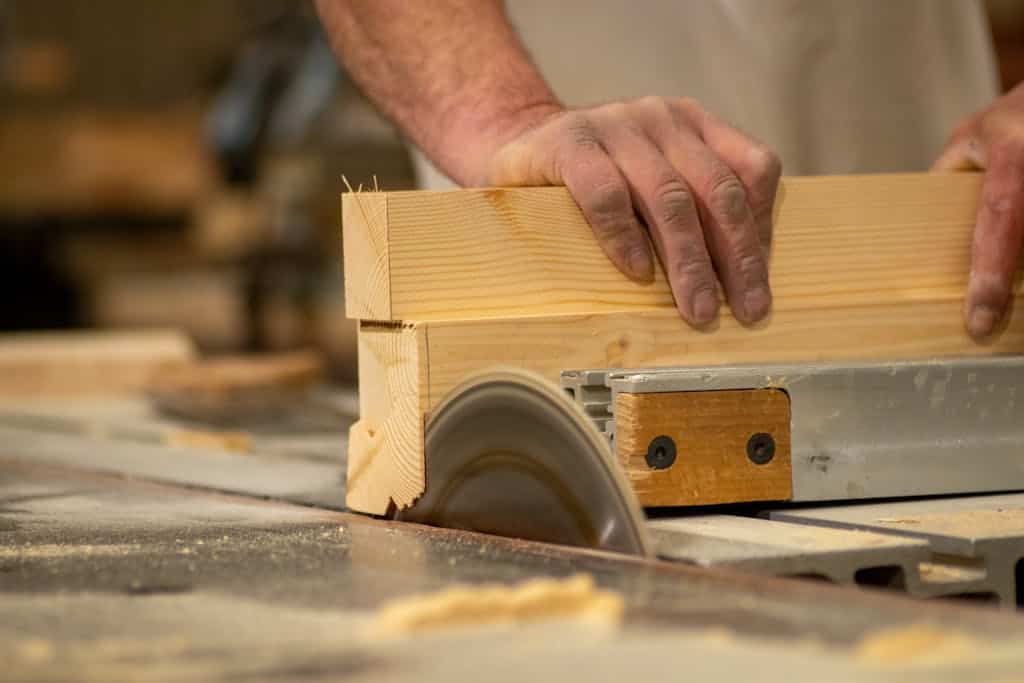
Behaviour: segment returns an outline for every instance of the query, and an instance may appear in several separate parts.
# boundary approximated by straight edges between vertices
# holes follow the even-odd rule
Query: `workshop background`
[[[414,183],[407,155],[392,128],[381,120],[340,71],[323,38],[310,3],[287,0],[189,0],[182,2],[135,2],[131,0],[0,0],[0,249],[0,280],[8,294],[0,299],[0,323],[4,330],[79,328],[180,328],[189,334],[203,353],[314,348],[323,351],[335,379],[354,379],[355,322],[345,319],[339,221],[342,174],[354,185],[374,183],[388,189],[409,188]]]
[[[360,95],[329,53],[310,3],[287,0],[188,0],[180,2],[137,2],[130,0],[0,0],[0,239],[0,281],[9,295],[0,298],[0,324],[3,330],[168,327],[186,330],[203,354],[312,348],[324,352],[332,378],[351,381],[355,371],[355,323],[345,318],[340,252],[339,203],[343,173],[351,184],[400,189],[414,185],[411,165],[399,138]],[[1008,86],[1024,78],[1024,1],[989,0],[1004,81]]]

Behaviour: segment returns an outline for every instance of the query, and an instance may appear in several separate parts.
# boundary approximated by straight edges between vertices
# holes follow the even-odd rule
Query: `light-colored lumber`
[[[620,312],[673,307],[671,294],[660,268],[654,283],[638,284],[621,275],[603,254],[578,208],[564,187],[465,190],[438,192],[347,193],[342,200],[348,316],[366,320],[433,320]],[[976,173],[951,174],[899,174],[783,178],[775,211],[775,241],[770,264],[776,311],[908,301],[953,301],[963,296],[980,180]]]
[[[156,371],[170,367],[183,367],[195,359],[195,350],[191,340],[181,332],[169,330],[142,331],[66,332],[10,334],[0,336],[0,399],[23,399],[50,396],[68,396],[110,394],[136,391],[144,388]]]
[[[871,305],[810,308],[774,312],[768,324],[749,330],[725,316],[716,332],[700,332],[687,327],[673,310],[575,316],[515,318],[496,320],[422,322],[411,326],[362,323],[360,334],[360,392],[364,405],[349,446],[349,506],[360,511],[378,512],[360,507],[365,490],[373,489],[373,500],[389,497],[390,479],[381,480],[353,464],[369,458],[386,472],[409,472],[395,500],[414,500],[421,477],[423,421],[447,393],[470,375],[494,366],[509,365],[533,370],[556,382],[562,370],[571,369],[843,360],[900,359],[1024,353],[1024,316],[1017,305],[1001,334],[983,346],[972,341],[964,331],[960,301],[898,301]],[[387,430],[387,443],[356,438],[358,434],[375,433]],[[372,335],[371,349],[387,349],[387,354],[367,356],[367,335]],[[382,390],[381,400],[368,400]],[[407,410],[416,414],[398,415]]]
[[[272,419],[307,401],[314,387],[325,378],[324,360],[320,353],[309,351],[222,356],[198,361],[185,366],[157,370],[146,389],[156,408],[170,415],[209,422],[229,423],[247,420],[254,421]]]
[[[380,478],[363,466],[350,468],[349,505],[358,511],[379,512],[389,504],[408,505],[422,490],[423,429],[432,408],[465,377],[490,367],[510,365],[535,371],[554,381],[567,369],[918,358],[1024,353],[1024,317],[1019,312],[1021,291],[1000,335],[981,345],[966,335],[961,315],[980,178],[971,174],[921,175],[891,175],[785,179],[780,190],[772,265],[775,302],[769,321],[752,328],[743,327],[724,311],[715,331],[695,331],[680,321],[663,280],[645,286],[627,280],[610,265],[563,187],[457,191],[448,193],[357,193],[344,199],[348,306],[353,318],[405,320],[383,324],[362,323],[361,338],[373,333],[372,346],[390,349],[386,362],[360,363],[360,388],[392,398],[371,400],[354,432],[349,454],[356,464],[372,460]],[[389,446],[365,435],[385,433]],[[654,504],[654,499],[641,492],[641,503]]]
[[[355,319],[382,320],[391,320],[390,289],[390,268],[388,234],[387,193],[359,193],[359,201],[342,200],[342,218],[344,226],[352,226],[351,230],[343,230],[343,252],[345,268],[346,292],[345,306],[348,317]]]
[[[784,391],[773,389],[727,391],[618,394],[615,407],[615,451],[619,462],[639,498],[648,506],[705,505],[723,503],[790,500],[792,493],[792,470],[790,456],[790,404]],[[652,469],[646,459],[652,440],[665,436],[673,441],[676,451],[675,463],[665,469]],[[769,462],[757,464],[748,457],[747,443],[756,434],[769,434],[774,441],[774,454]]]
[[[360,386],[359,397],[361,419],[350,428],[347,473],[347,504],[355,510],[383,516],[393,504],[401,509],[414,503],[425,488],[423,449],[424,439],[424,414],[428,407],[426,328],[420,325],[374,325],[362,323],[359,334],[359,376],[368,380]]]

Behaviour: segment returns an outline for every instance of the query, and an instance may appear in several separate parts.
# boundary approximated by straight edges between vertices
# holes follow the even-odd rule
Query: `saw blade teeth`
[[[425,444],[427,490],[415,504],[394,514],[397,519],[473,530],[540,541],[597,548],[642,555],[650,555],[643,514],[632,488],[614,461],[609,445],[584,413],[556,385],[533,373],[501,368],[472,377],[447,396],[435,410],[427,426]]]

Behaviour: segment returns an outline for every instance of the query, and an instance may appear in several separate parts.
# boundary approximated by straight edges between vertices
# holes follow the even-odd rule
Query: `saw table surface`
[[[0,495],[0,681],[339,680],[622,680],[627,677],[664,678],[669,671],[694,680],[1012,680],[1024,666],[1024,621],[1015,612],[960,603],[913,601],[898,594],[745,574],[720,562],[710,569],[383,521],[341,510],[343,461],[298,455],[290,449],[245,455],[181,448],[70,429],[67,422],[27,423],[0,419]],[[609,631],[570,622],[452,628],[390,641],[374,640],[365,629],[384,602],[461,583],[515,582],[539,576],[565,577],[580,572],[592,574],[601,587],[621,592],[627,608],[623,627]],[[722,518],[688,526],[687,533],[738,527],[744,524]],[[903,536],[904,542],[882,541],[919,560],[920,539]]]

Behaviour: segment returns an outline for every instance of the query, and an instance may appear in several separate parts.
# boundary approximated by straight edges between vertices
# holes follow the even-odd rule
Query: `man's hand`
[[[317,0],[316,4],[336,51],[365,92],[440,169],[461,185],[566,185],[588,220],[604,250],[623,272],[640,280],[651,279],[654,270],[649,235],[666,270],[680,313],[694,326],[713,322],[719,308],[718,279],[722,282],[735,317],[747,323],[763,319],[772,304],[766,265],[772,210],[781,168],[776,155],[706,112],[693,101],[654,97],[567,112],[533,64],[506,16],[502,0]]]
[[[759,321],[769,312],[771,301],[767,262],[773,205],[781,171],[779,159],[770,150],[711,115],[692,100],[652,97],[586,109],[543,114],[541,121],[502,146],[493,157],[480,183],[494,185],[531,185],[564,184],[580,206],[605,252],[621,271],[637,280],[650,280],[654,265],[648,239],[649,233],[666,271],[680,314],[693,325],[703,326],[715,320],[719,306],[717,281],[720,277],[734,316],[745,324]]]
[[[1024,235],[1024,86],[1019,86],[986,109],[968,118],[955,129],[943,153],[933,166],[934,170],[962,170],[975,167],[985,170],[972,250],[972,262],[964,310],[967,329],[973,337],[980,339],[993,334],[1006,312],[1012,296],[1014,277],[1019,263]]]

